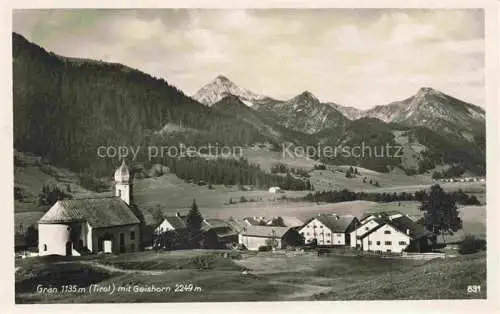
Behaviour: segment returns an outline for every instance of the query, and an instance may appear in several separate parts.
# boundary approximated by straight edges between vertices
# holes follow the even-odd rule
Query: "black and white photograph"
[[[490,299],[487,260],[487,209],[494,210],[487,201],[486,130],[488,105],[487,80],[487,10],[481,7],[451,8],[357,8],[348,8],[230,8],[20,8],[11,10],[12,115],[13,209],[14,252],[14,276],[15,304],[236,302],[445,300]]]

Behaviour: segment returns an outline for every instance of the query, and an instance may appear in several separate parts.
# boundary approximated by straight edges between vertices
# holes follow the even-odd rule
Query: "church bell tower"
[[[130,205],[131,197],[130,171],[125,163],[125,160],[122,160],[122,164],[120,166],[115,172],[114,176],[115,182],[115,196],[121,199],[128,205]]]

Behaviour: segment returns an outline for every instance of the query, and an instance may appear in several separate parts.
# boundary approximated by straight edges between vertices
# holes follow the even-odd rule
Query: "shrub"
[[[272,249],[272,247],[267,245],[263,245],[265,246],[259,246],[258,251],[261,252],[271,251]]]
[[[472,254],[477,252],[481,250],[486,250],[486,240],[482,239],[477,239],[475,236],[471,235],[466,235],[462,241],[459,245],[459,253],[462,254]]]

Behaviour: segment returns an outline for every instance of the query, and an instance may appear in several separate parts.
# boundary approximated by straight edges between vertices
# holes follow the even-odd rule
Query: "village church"
[[[121,253],[138,251],[140,246],[140,221],[130,207],[131,196],[131,176],[128,168],[124,161],[115,172],[114,176],[115,184],[115,197],[109,197],[59,200],[52,206],[38,222],[39,244],[39,255],[48,255],[78,256],[87,253],[96,253],[100,252],[111,253]]]

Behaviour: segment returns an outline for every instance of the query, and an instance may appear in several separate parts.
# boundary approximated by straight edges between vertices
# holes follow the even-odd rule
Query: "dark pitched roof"
[[[346,231],[349,226],[355,218],[354,216],[348,215],[341,216],[333,215],[319,215],[315,217],[312,219],[316,218],[333,232],[335,232],[342,233]]]
[[[274,234],[274,237],[279,238],[283,237],[287,231],[288,232],[291,228],[289,227],[285,227],[263,226],[257,226],[249,225],[251,226],[246,226],[241,233],[242,235],[249,236],[263,237],[267,237],[271,238]]]
[[[241,232],[244,228],[248,226],[244,221],[240,220],[233,219],[229,219],[227,222],[235,232]]]
[[[410,237],[415,238],[420,238],[426,236],[432,235],[432,233],[425,229],[425,227],[417,223],[407,216],[404,215],[398,218],[394,218],[388,223],[397,229],[401,232],[406,234],[408,229]]]
[[[382,219],[378,218],[374,219],[379,225],[373,229],[358,238],[364,238],[370,234],[374,232],[383,226],[387,224],[391,226],[397,230],[402,233],[407,234],[407,230],[409,230],[409,236],[414,239],[417,239],[423,237],[432,235],[432,232],[427,231],[424,226],[417,223],[407,216],[403,214],[401,217],[390,219],[392,220],[386,219]]]
[[[164,219],[167,220],[170,225],[176,230],[185,229],[187,228],[186,224],[183,218],[178,216],[168,216]]]
[[[92,227],[96,228],[118,226],[122,225],[139,224],[139,220],[124,201],[118,198],[99,198],[81,199],[61,200],[55,203],[38,222],[42,224],[64,223],[82,221],[88,222]]]

